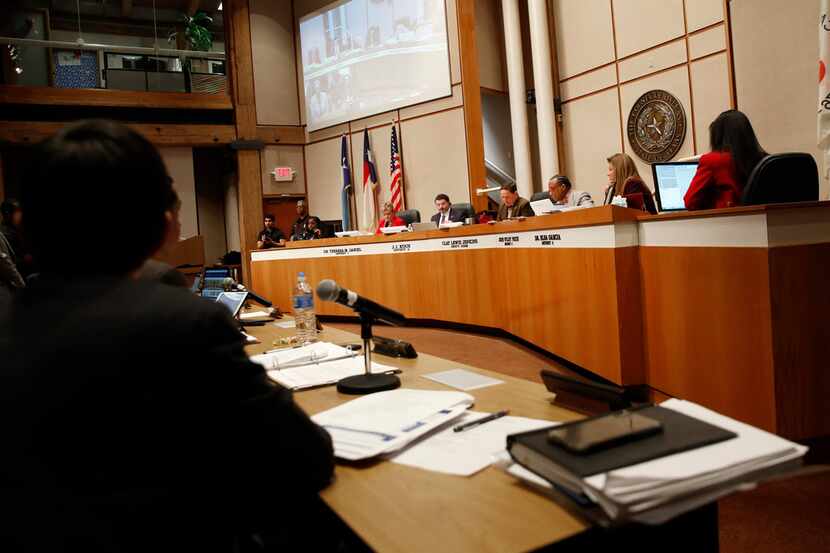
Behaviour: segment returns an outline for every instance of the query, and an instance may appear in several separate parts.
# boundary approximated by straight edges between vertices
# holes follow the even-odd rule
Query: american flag
[[[391,197],[391,202],[397,212],[403,209],[402,179],[401,172],[401,167],[396,129],[394,124],[392,125],[391,144],[390,169],[391,179],[390,185]]]

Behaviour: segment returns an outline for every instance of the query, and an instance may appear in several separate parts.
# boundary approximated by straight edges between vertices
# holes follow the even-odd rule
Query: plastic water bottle
[[[316,341],[317,334],[313,295],[311,287],[307,281],[304,272],[300,272],[293,292],[292,301],[293,313],[298,340],[302,344]]]

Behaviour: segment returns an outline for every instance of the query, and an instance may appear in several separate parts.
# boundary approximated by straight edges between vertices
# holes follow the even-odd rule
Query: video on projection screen
[[[300,38],[308,131],[312,131],[399,108],[451,95],[451,86],[445,5],[445,0],[345,0],[326,7],[302,18],[300,22]]]

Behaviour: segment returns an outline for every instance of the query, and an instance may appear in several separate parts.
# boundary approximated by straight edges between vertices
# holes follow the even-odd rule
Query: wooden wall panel
[[[776,428],[776,419],[771,332],[767,250],[763,248],[714,248],[640,247],[646,362],[649,384],[662,392],[700,403],[724,414],[774,432]]]
[[[772,322],[775,330],[773,346],[776,371],[775,383],[779,432],[795,439],[825,435],[830,427],[830,409],[828,403],[830,396],[830,326],[827,321],[830,316],[830,293],[813,293],[813,291],[827,290],[828,272],[830,265],[830,244],[774,248],[769,253]]]
[[[142,124],[128,123],[128,126],[140,133],[157,146],[212,146],[226,145],[236,139],[236,128],[232,125],[164,124]],[[14,143],[33,144],[50,137],[64,127],[67,123],[57,122],[0,121],[0,140]]]
[[[98,89],[69,89],[45,87],[34,87],[7,85],[0,85],[0,103],[21,104],[42,104],[46,105],[114,107],[136,108],[134,107],[180,109],[229,110],[233,108],[230,97],[226,94],[212,94],[208,95],[173,92],[142,92]]]

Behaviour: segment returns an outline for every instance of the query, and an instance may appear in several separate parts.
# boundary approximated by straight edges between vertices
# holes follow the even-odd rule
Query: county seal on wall
[[[686,119],[685,112],[681,104],[675,96],[663,90],[653,90],[642,95],[633,106],[628,119],[627,131],[630,144],[637,156],[649,163],[670,161],[679,151],[684,141],[686,132]]]

